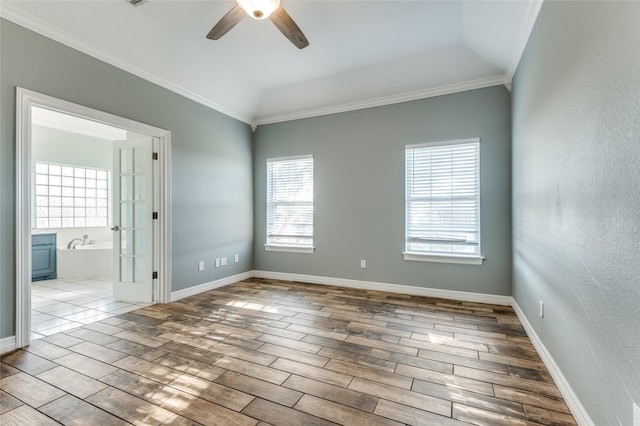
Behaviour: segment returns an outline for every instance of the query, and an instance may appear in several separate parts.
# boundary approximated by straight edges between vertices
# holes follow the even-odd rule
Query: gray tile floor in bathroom
[[[98,321],[149,305],[143,303],[139,304],[115,301],[113,297],[112,282],[110,278],[97,278],[93,279],[59,280],[49,280],[32,282],[32,328],[32,340]]]

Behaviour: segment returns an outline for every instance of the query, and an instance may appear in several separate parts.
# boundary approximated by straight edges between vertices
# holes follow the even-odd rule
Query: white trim
[[[486,78],[425,89],[388,96],[338,105],[323,107],[288,113],[259,117],[255,121],[255,125],[262,125],[313,117],[370,108],[428,98],[494,86],[503,85],[505,81],[505,75],[498,75]]]
[[[0,10],[0,16],[17,24],[67,46],[91,56],[171,91],[226,115],[251,125],[253,122],[251,118],[239,112],[234,110],[172,82],[158,75],[116,58],[100,50],[90,46],[85,42],[62,32],[52,27],[46,23],[22,12],[6,2],[2,2]]]
[[[253,275],[260,278],[275,279],[290,281],[294,281],[317,284],[331,285],[345,287],[398,293],[421,296],[441,298],[480,303],[484,303],[502,305],[511,305],[512,301],[512,297],[508,296],[457,291],[414,286],[375,282],[309,275],[255,270]]]
[[[480,144],[480,138],[476,137],[477,138],[471,138],[455,140],[447,140],[428,142],[423,143],[406,145],[404,149],[414,149],[426,147],[443,146],[455,145],[462,144]]]
[[[483,261],[485,258],[481,256],[455,256],[445,255],[427,254],[404,252],[403,255],[405,261],[414,261],[427,262],[444,263],[459,264],[478,265],[482,265]]]
[[[268,244],[264,244],[265,251],[282,252],[300,253],[309,254],[313,254],[316,247],[288,246]]]
[[[158,245],[159,269],[158,285],[159,291],[159,302],[163,303],[167,301],[171,286],[171,200],[170,187],[171,140],[169,131],[52,97],[18,87],[16,91],[16,313],[16,326],[15,343],[17,348],[28,345],[30,340],[31,294],[31,193],[31,106],[37,106],[85,118],[105,124],[154,137],[159,139],[158,155],[160,160],[158,183],[160,191],[158,203],[160,208],[158,223],[160,232]]]
[[[266,161],[267,163],[270,162],[286,161],[290,160],[309,159],[313,159],[313,154],[308,154],[304,155],[290,156],[271,158],[267,158]]]
[[[591,419],[559,367],[527,318],[515,300],[513,298],[512,306],[533,345],[547,368],[576,421],[581,426],[595,426],[595,424]]]
[[[16,337],[14,336],[11,336],[0,339],[0,354],[4,354],[13,350],[17,349],[16,342]]]
[[[171,292],[170,297],[171,302],[174,302],[183,298],[228,285],[240,281],[254,277],[253,271],[248,271],[246,272],[209,282],[184,289],[173,292]]]
[[[518,39],[515,44],[516,46],[514,56],[505,74],[503,83],[511,92],[511,83],[520,61],[523,55],[529,39],[532,32],[538,16],[543,4],[544,0],[530,0],[528,9],[524,18],[519,27],[521,30],[519,34]]]

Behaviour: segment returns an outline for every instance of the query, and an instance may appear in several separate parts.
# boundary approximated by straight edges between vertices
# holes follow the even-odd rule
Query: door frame
[[[154,191],[157,195],[158,214],[157,269],[158,274],[157,287],[157,295],[154,295],[154,303],[166,303],[170,302],[171,279],[171,132],[167,130],[104,112],[22,88],[16,87],[16,308],[15,312],[16,340],[16,347],[22,347],[29,344],[31,327],[31,264],[32,186],[31,177],[32,173],[31,106],[37,106],[76,116],[153,137],[159,140],[157,150],[158,156],[157,167],[158,173],[154,181]]]

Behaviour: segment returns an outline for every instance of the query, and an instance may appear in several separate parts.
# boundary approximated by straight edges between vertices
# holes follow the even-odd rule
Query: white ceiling
[[[309,47],[299,51],[267,20],[258,21],[247,17],[217,42],[204,38],[214,24],[235,5],[234,1],[150,0],[134,8],[127,0],[38,1],[20,0],[2,0],[1,15],[8,19],[250,124],[261,124],[392,103],[500,84],[509,85],[543,0],[457,1],[282,0],[281,4],[298,24],[310,41]]]

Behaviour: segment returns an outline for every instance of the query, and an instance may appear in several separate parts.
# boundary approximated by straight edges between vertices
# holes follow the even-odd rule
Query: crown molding
[[[515,44],[516,46],[513,58],[505,74],[505,79],[504,83],[511,91],[511,83],[520,61],[522,57],[538,16],[543,4],[544,0],[530,0],[526,14],[520,26],[521,31]]]
[[[191,100],[250,125],[254,122],[246,115],[225,106],[170,81],[154,73],[142,69],[125,61],[116,58],[98,49],[93,48],[83,41],[52,27],[44,22],[24,13],[11,5],[0,1],[0,17],[81,52],[132,74]]]
[[[455,93],[505,84],[505,75],[497,75],[491,77],[446,85],[388,96],[325,107],[311,109],[289,113],[260,117],[255,120],[255,125],[262,125],[327,115],[364,109],[400,103]]]

